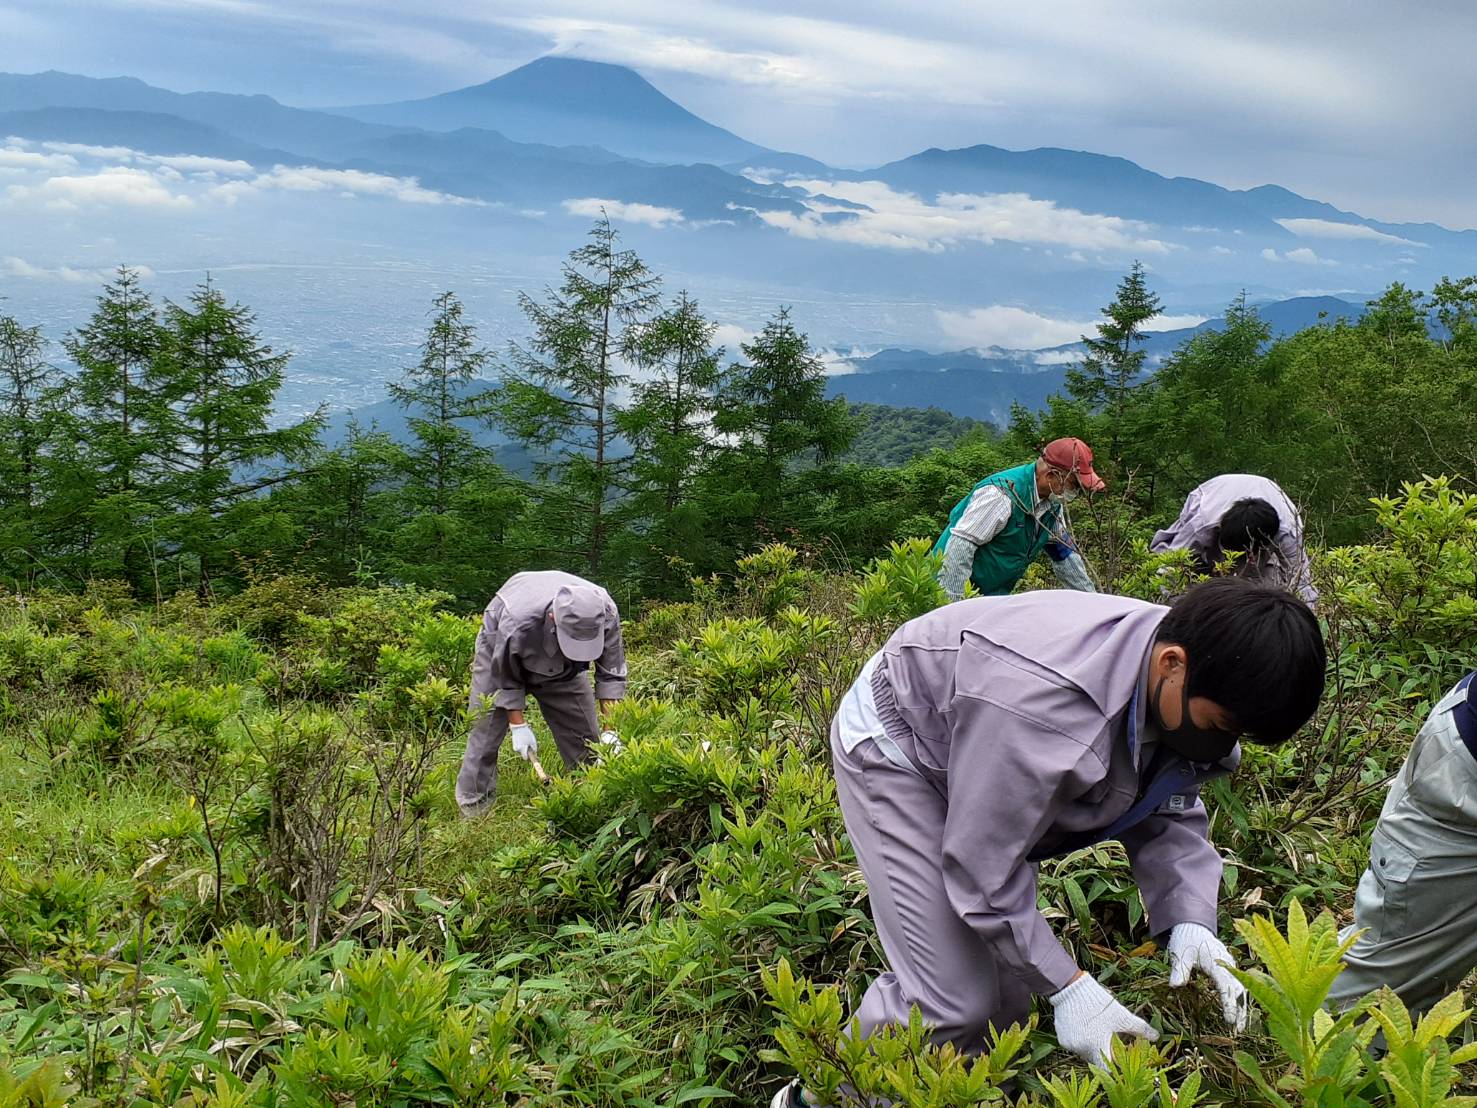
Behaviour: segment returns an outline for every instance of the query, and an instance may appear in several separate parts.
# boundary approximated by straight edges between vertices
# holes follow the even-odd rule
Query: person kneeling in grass
[[[841,808],[868,890],[888,969],[870,984],[855,1014],[864,1033],[906,1023],[915,1004],[939,1041],[978,1054],[989,1030],[1027,1019],[1034,993],[1050,998],[1059,1044],[1093,1064],[1103,1060],[1117,1034],[1154,1040],[1158,1033],[1074,962],[1037,908],[1036,863],[1112,838],[1124,844],[1155,935],[1167,934],[1171,985],[1185,985],[1194,969],[1210,976],[1233,1030],[1246,1023],[1246,994],[1227,968],[1232,957],[1216,935],[1221,859],[1207,838],[1208,816],[1197,794],[1203,782],[1233,771],[1240,759],[1239,739],[1270,745],[1285,742],[1311,717],[1323,692],[1326,660],[1322,633],[1307,605],[1283,590],[1226,577],[1196,585],[1170,608],[1125,597],[1051,590],[962,601],[909,621],[866,663],[831,724],[831,746]],[[797,1081],[775,1094],[771,1108],[811,1104]]]
[[[1345,969],[1333,983],[1329,1001],[1337,1009],[1349,1008],[1368,992],[1389,985],[1412,1012],[1424,1012],[1456,988],[1477,964],[1477,928],[1473,928],[1473,913],[1477,906],[1477,706],[1473,693],[1477,675],[1470,673],[1438,702],[1421,728],[1388,794],[1372,838],[1368,865],[1356,892],[1354,921],[1341,937],[1360,932],[1345,958]]]

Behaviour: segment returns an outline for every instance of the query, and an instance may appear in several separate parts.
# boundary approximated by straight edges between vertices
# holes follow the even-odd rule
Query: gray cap
[[[561,586],[551,605],[560,652],[571,661],[590,662],[598,658],[604,650],[606,622],[606,600],[603,591],[588,585]]]

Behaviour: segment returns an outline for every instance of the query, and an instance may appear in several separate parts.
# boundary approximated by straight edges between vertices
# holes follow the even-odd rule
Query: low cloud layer
[[[930,201],[912,193],[900,192],[879,181],[828,181],[791,178],[784,183],[807,194],[804,212],[756,210],[757,216],[771,226],[801,238],[827,240],[880,248],[936,252],[970,243],[989,245],[1000,241],[1127,254],[1166,254],[1174,245],[1151,236],[1148,225],[1124,218],[1086,213],[1021,193],[980,194],[944,193]]]
[[[27,280],[56,281],[93,285],[110,280],[116,274],[112,270],[93,268],[81,268],[66,266],[49,267],[36,265],[22,258],[14,256],[0,257],[0,275],[12,278]],[[154,275],[153,270],[146,266],[132,266],[141,279],[151,279]]]
[[[180,211],[214,203],[235,204],[246,198],[272,192],[317,193],[337,197],[365,197],[412,204],[480,205],[484,202],[424,188],[417,179],[351,170],[279,166],[263,172],[242,161],[191,155],[156,155],[125,148],[54,142],[35,142],[12,137],[0,144],[0,203],[12,208],[35,208],[53,213],[102,208],[150,209]]]
[[[966,311],[937,311],[936,316],[939,327],[948,340],[962,347],[976,349],[1037,350],[1074,343],[1095,332],[1097,320],[1057,319],[1014,306],[993,305]],[[1155,317],[1146,329],[1154,332],[1176,330],[1197,326],[1209,318],[1202,315],[1174,314]],[[1040,365],[1075,360],[1076,355],[1037,358]]]
[[[603,214],[613,221],[643,224],[660,228],[682,223],[686,220],[680,209],[592,197],[566,200],[562,205],[569,214],[597,220]]]
[[[1314,266],[1334,266],[1338,264],[1335,260],[1322,257],[1315,251],[1307,247],[1299,247],[1279,253],[1276,249],[1264,248],[1260,255],[1263,260],[1274,263],[1287,262],[1299,265]]]
[[[280,165],[249,179],[217,185],[210,190],[211,196],[233,203],[251,194],[272,191],[308,193],[337,193],[341,195],[374,197],[415,204],[483,205],[484,202],[424,188],[416,178],[391,176],[355,170],[328,169],[312,167],[286,167]]]
[[[1407,246],[1426,246],[1427,244],[1383,232],[1365,225],[1310,218],[1280,219],[1276,221],[1292,233],[1301,237],[1354,241],[1365,241]]]

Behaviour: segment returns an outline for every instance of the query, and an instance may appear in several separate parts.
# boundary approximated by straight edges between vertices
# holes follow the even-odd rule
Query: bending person
[[[1311,606],[1319,596],[1313,586],[1300,515],[1294,504],[1273,480],[1252,474],[1224,474],[1208,480],[1190,492],[1175,524],[1156,533],[1149,548],[1156,554],[1185,548],[1193,552],[1198,571],[1209,575],[1230,555],[1239,555],[1236,574],[1296,592]]]
[[[529,760],[536,755],[536,738],[524,715],[528,694],[536,699],[567,768],[589,761],[599,728],[596,699],[601,719],[625,695],[627,670],[618,608],[605,589],[574,575],[559,571],[529,571],[511,576],[487,606],[475,645],[469,709],[476,714],[454,793],[463,814],[470,817],[491,808],[496,792],[498,751],[510,729],[516,753]],[[608,730],[598,737],[607,744],[618,741]],[[593,690],[587,673],[593,661],[595,673]]]
[[[1477,964],[1477,931],[1472,924],[1477,905],[1477,704],[1473,700],[1474,674],[1469,674],[1437,703],[1422,727],[1386,800],[1371,841],[1368,866],[1357,889],[1352,930],[1362,932],[1345,957],[1345,970],[1334,981],[1329,999],[1336,1008],[1347,1008],[1366,993],[1389,985],[1414,1013],[1424,1012],[1456,988]]]
[[[1101,1062],[1116,1034],[1154,1039],[1157,1033],[1075,962],[1037,907],[1037,863],[1107,839],[1123,842],[1155,935],[1167,935],[1172,985],[1184,985],[1194,970],[1210,975],[1232,1028],[1245,1024],[1245,991],[1226,968],[1231,956],[1216,934],[1222,860],[1207,838],[1208,816],[1198,794],[1203,782],[1233,771],[1239,760],[1238,738],[1270,745],[1284,742],[1310,718],[1324,689],[1325,647],[1310,609],[1288,593],[1234,579],[1198,584],[1171,608],[1112,595],[1078,596],[1054,590],[950,604],[904,624],[865,666],[831,723],[831,745],[841,810],[864,877],[888,969],[870,984],[855,1014],[863,1032],[906,1023],[915,1004],[939,1041],[978,1054],[992,1025],[1000,1028],[1028,1017],[1033,993],[1050,998],[1059,1044],[1091,1062]],[[794,1082],[774,1096],[771,1108],[794,1108],[811,1103]]]
[[[968,579],[982,595],[1008,595],[1037,555],[1048,552],[1054,572],[1064,587],[1089,592],[1096,590],[1083,559],[1076,550],[1066,525],[1064,505],[1084,490],[1099,491],[1106,485],[1092,468],[1092,451],[1081,439],[1063,438],[1049,442],[1035,461],[987,476],[956,505],[932,551],[944,557],[939,580],[950,600],[961,600]]]

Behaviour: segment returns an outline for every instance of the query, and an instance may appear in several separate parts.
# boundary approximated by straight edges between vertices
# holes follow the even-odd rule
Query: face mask
[[[1189,706],[1188,682],[1182,683],[1181,721],[1179,727],[1170,730],[1165,724],[1160,700],[1165,679],[1161,678],[1153,693],[1152,703],[1161,739],[1169,748],[1192,762],[1201,763],[1215,763],[1228,756],[1237,742],[1237,737],[1221,730],[1201,728],[1192,722]]]
[[[1069,503],[1077,498],[1081,490],[1075,483],[1069,483],[1064,488],[1059,491],[1054,491],[1050,493],[1050,499],[1054,502],[1060,504]]]

